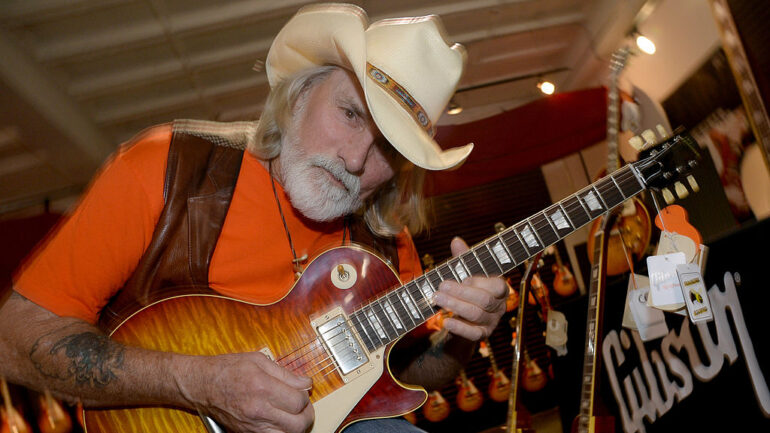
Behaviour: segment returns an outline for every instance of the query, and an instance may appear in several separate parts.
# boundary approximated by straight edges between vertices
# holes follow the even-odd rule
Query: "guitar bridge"
[[[369,354],[364,348],[350,322],[342,309],[338,307],[311,321],[312,325],[334,362],[343,379],[346,383],[374,367],[373,363],[369,363]]]

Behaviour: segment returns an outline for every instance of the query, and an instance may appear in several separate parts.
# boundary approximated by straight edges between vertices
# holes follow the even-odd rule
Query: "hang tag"
[[[567,340],[567,324],[566,316],[562,313],[555,310],[549,309],[548,312],[545,344],[555,349],[558,356],[563,356],[567,354],[567,350],[566,346]]]
[[[635,330],[637,327],[630,308],[630,301],[631,291],[632,291],[638,288],[649,288],[649,280],[645,275],[634,274],[629,277],[622,324],[624,328]]]
[[[708,296],[700,271],[700,265],[693,263],[677,265],[677,271],[681,289],[690,319],[694,323],[713,320],[713,314]]]
[[[676,266],[687,262],[684,252],[679,252],[670,254],[660,255],[647,257],[648,272],[650,285],[650,295],[649,302],[650,306],[668,311],[675,311],[681,309],[684,305],[684,301],[677,273]]]
[[[651,290],[647,287],[629,291],[629,305],[635,324],[640,336],[643,341],[648,341],[668,335],[668,329],[663,312],[658,309],[649,307],[646,302]]]

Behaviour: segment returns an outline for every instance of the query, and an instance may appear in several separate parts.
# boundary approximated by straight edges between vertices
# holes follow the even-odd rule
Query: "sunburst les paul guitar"
[[[465,253],[442,263],[404,285],[389,265],[370,251],[357,246],[333,248],[316,257],[283,299],[273,304],[256,305],[223,297],[195,295],[179,296],[159,301],[131,313],[107,333],[117,342],[149,349],[195,355],[212,355],[259,350],[280,365],[314,380],[310,395],[316,414],[312,432],[335,432],[358,420],[402,415],[415,409],[425,402],[427,394],[422,388],[401,383],[392,376],[388,364],[391,348],[404,335],[419,326],[436,313],[431,300],[441,280],[462,280],[471,275],[505,275],[534,255],[647,188],[661,188],[688,173],[691,164],[698,159],[697,146],[689,135],[679,134],[650,150],[643,157],[540,212],[478,243]],[[169,431],[202,432],[219,428],[213,420],[188,411],[164,407],[139,407],[107,410],[86,410],[85,427],[88,432]]]

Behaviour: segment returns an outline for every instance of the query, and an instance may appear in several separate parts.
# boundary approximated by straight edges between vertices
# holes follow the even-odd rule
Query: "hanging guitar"
[[[468,412],[474,411],[481,407],[483,403],[483,395],[474,384],[472,380],[468,378],[464,369],[460,369],[459,375],[456,379],[456,384],[458,388],[456,399],[458,407],[463,411]]]
[[[426,403],[422,407],[423,416],[429,421],[434,422],[439,422],[447,418],[450,412],[450,405],[439,391],[435,390],[429,393]]]
[[[4,377],[0,377],[0,393],[2,394],[3,402],[3,406],[0,410],[0,433],[32,433],[32,430],[30,426],[24,418],[16,409],[12,403],[7,383]]]
[[[608,258],[607,275],[617,275],[626,272],[630,269],[629,262],[640,260],[649,246],[652,230],[652,222],[648,211],[643,202],[637,197],[624,203],[623,209],[611,231],[607,254]],[[607,126],[606,139],[608,150],[608,156],[606,172],[611,173],[619,168],[618,145],[619,117],[619,96],[618,83],[619,77],[627,62],[630,52],[626,46],[614,52],[610,63],[611,71],[607,107]],[[587,250],[593,251],[594,234],[603,220],[598,218],[592,225],[589,231]],[[589,261],[593,264],[593,257],[589,255]]]
[[[521,349],[523,342],[523,333],[524,311],[526,303],[527,289],[528,286],[527,281],[530,277],[534,262],[532,261],[526,261],[525,270],[520,281],[519,298],[519,303],[517,315],[511,318],[509,323],[514,330],[513,335],[513,340],[511,344],[513,348],[511,381],[508,399],[508,414],[506,428],[506,433],[521,433],[525,431],[529,431],[531,427],[531,420],[529,414],[519,400],[519,396],[518,392],[521,376],[519,367],[521,359]],[[535,260],[539,260],[540,252],[535,256]],[[504,232],[504,229],[498,232]]]
[[[591,270],[591,283],[588,296],[588,311],[586,329],[586,337],[584,351],[583,374],[579,415],[574,420],[572,426],[572,433],[591,433],[614,432],[614,418],[606,415],[600,415],[596,397],[600,388],[601,358],[600,354],[603,311],[606,287],[609,236],[608,228],[612,226],[617,217],[616,212],[612,211],[603,219],[603,223],[595,234],[593,255],[595,260]]]
[[[41,433],[70,433],[72,430],[72,421],[69,414],[58,400],[54,399],[49,390],[45,389],[43,394],[39,395],[38,401],[40,409],[40,413],[38,417],[37,423]]]
[[[554,256],[556,263],[552,264],[552,269],[554,276],[552,286],[555,292],[559,295],[565,297],[573,295],[577,290],[577,282],[569,267],[562,262],[558,247],[554,245],[548,248]]]
[[[696,142],[686,134],[678,134],[644,153],[642,158],[472,247],[469,251],[443,262],[410,282],[401,283],[395,271],[374,253],[360,246],[347,246],[331,249],[314,258],[281,301],[267,305],[257,305],[221,296],[181,295],[170,298],[149,299],[146,307],[137,305],[123,312],[106,326],[105,332],[118,343],[150,349],[194,355],[211,355],[258,350],[283,367],[314,380],[310,395],[316,415],[312,433],[339,431],[349,424],[364,419],[400,416],[418,408],[427,399],[427,392],[420,387],[402,384],[393,377],[387,364],[392,347],[402,336],[421,325],[437,312],[430,300],[443,280],[461,281],[470,275],[506,275],[534,255],[647,188],[661,188],[687,175],[699,156]],[[210,418],[177,408],[149,407],[85,410],[85,424],[88,432],[126,432],[138,425],[154,433],[174,431],[201,432],[219,427]],[[348,344],[333,344],[342,338]]]
[[[488,339],[485,338],[480,344],[480,351],[484,357],[488,358],[490,363],[490,367],[487,374],[490,376],[490,381],[488,389],[488,394],[493,401],[499,402],[503,402],[507,400],[509,396],[511,384],[511,380],[506,375],[504,371],[498,367],[492,348],[491,344]]]

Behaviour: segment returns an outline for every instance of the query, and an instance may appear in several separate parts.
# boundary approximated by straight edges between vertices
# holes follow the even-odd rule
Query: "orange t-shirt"
[[[149,129],[119,149],[101,170],[72,214],[41,243],[16,274],[14,289],[30,300],[60,316],[77,317],[95,324],[99,312],[132,274],[149,243],[163,207],[163,192],[166,163],[172,132],[170,124]],[[268,303],[278,300],[288,292],[294,281],[292,260],[293,256],[274,196],[268,172],[252,154],[244,152],[243,161],[229,210],[211,260],[209,271],[209,287],[224,295],[256,303]],[[342,242],[343,227],[341,222],[319,223],[306,220],[291,205],[281,186],[276,182],[276,189],[297,256],[317,254]],[[409,234],[405,229],[397,238],[401,279],[407,281],[421,273],[420,260]]]

